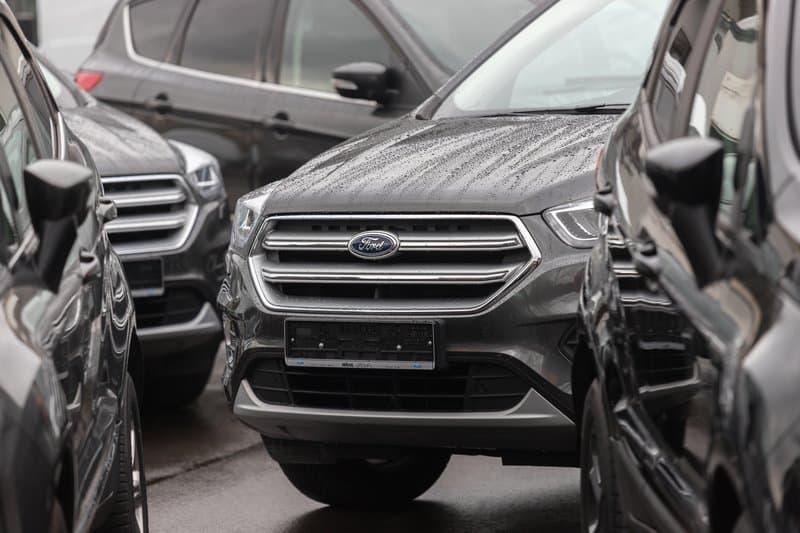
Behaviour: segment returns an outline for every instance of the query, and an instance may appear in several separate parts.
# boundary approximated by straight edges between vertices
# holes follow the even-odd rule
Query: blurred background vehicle
[[[798,413],[800,302],[800,146],[796,135],[800,121],[799,80],[800,6],[795,2],[753,2],[749,0],[673,1],[650,71],[633,108],[615,128],[598,169],[596,203],[604,230],[588,264],[581,299],[583,324],[591,352],[580,352],[576,362],[575,397],[582,423],[582,499],[584,531],[619,531],[800,532],[800,417]]]
[[[40,67],[69,127],[88,148],[101,175],[105,198],[116,203],[118,218],[105,226],[110,241],[121,258],[135,301],[139,339],[145,361],[145,380],[148,390],[147,399],[174,404],[188,403],[201,393],[207,381],[222,338],[222,328],[214,302],[224,274],[224,257],[230,234],[230,218],[218,162],[210,154],[178,142],[169,142],[143,123],[98,101],[78,87],[46,59],[39,57]]]
[[[352,139],[318,157],[287,178],[243,197],[237,205],[226,279],[219,296],[226,331],[228,367],[223,380],[237,416],[263,435],[266,448],[298,490],[319,502],[362,509],[404,504],[434,485],[453,453],[493,455],[511,464],[574,465],[577,460],[570,368],[574,349],[578,290],[587,255],[599,232],[591,200],[595,162],[612,124],[637,93],[668,0],[562,0],[544,2],[413,114]]]
[[[90,154],[65,124],[7,5],[0,2],[0,347],[0,528],[3,532],[80,532],[96,529],[107,531],[148,531],[147,501],[136,383],[143,365],[136,341],[133,302],[119,259],[107,239],[104,227],[115,215],[114,205],[101,196],[100,180]]]
[[[231,198],[287,175],[315,156],[343,140],[405,114],[425,100],[457,70],[535,6],[534,0],[335,0],[123,0],[117,5],[99,38],[98,45],[76,76],[78,83],[96,97],[138,117],[168,137],[205,149],[219,159]]]

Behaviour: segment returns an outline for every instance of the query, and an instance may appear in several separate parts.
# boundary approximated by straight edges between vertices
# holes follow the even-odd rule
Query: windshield
[[[79,104],[68,88],[55,73],[54,73],[40,60],[39,66],[48,87],[60,109],[70,109],[78,107]]]
[[[566,109],[598,105],[626,105],[632,102],[645,71],[668,0],[561,0],[532,22],[475,70],[447,97],[436,113],[434,118],[474,115],[504,114],[519,111]]]
[[[532,10],[539,0],[386,0],[389,4],[426,48],[432,57],[446,70],[453,73],[491,44],[516,22]]]

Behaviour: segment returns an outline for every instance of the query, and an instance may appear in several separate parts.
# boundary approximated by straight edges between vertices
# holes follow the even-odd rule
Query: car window
[[[186,67],[240,78],[253,79],[260,76],[259,57],[260,46],[272,3],[261,0],[200,0],[191,18],[186,35],[180,64]]]
[[[667,139],[673,135],[680,100],[685,88],[688,63],[695,49],[700,48],[697,42],[700,36],[701,25],[711,8],[711,0],[686,0],[670,31],[668,48],[661,61],[660,69],[656,78],[650,102],[654,125],[660,138]]]
[[[285,32],[279,78],[281,84],[329,92],[335,92],[331,81],[333,72],[337,67],[354,62],[376,62],[387,66],[391,60],[391,48],[382,35],[365,14],[348,0],[291,0]]]
[[[2,183],[0,183],[0,261],[5,262],[11,255],[11,251],[19,244],[20,240],[15,229],[14,218],[14,213],[7,193]]]
[[[444,100],[434,118],[442,118],[480,114],[494,114],[522,111],[571,108],[594,105],[629,105],[640,89],[643,76],[651,55],[658,28],[667,5],[667,0],[561,0],[529,24],[477,68]]]
[[[60,109],[73,109],[79,107],[79,104],[67,85],[53,72],[43,63],[39,62],[40,69],[51,93],[56,101]]]
[[[530,12],[537,5],[537,0],[435,0],[388,0],[389,4],[405,24],[428,50],[429,54],[449,72],[453,73],[464,65],[498,38],[517,21]]]
[[[753,102],[753,97],[757,86],[759,21],[754,3],[750,0],[727,0],[716,25],[699,79],[690,117],[689,134],[719,139],[725,145],[725,152],[721,214],[729,213],[734,199],[734,176],[736,171],[739,143],[742,138],[746,115]]]
[[[0,38],[5,46],[9,66],[25,91],[32,106],[33,113],[30,118],[39,135],[40,139],[44,144],[43,148],[47,154],[54,156],[52,115],[51,110],[41,86],[33,71],[30,63],[23,53],[16,39],[4,22],[0,27]]]
[[[37,154],[30,130],[16,93],[5,70],[0,68],[0,143],[7,161],[14,192],[8,192],[15,195],[18,208],[15,213],[17,222],[17,228],[22,234],[30,224],[30,217],[26,208],[24,180],[23,170],[28,164],[38,159]]]
[[[130,7],[130,20],[133,45],[137,53],[143,56],[160,61],[164,60],[167,54],[169,46],[174,35],[180,17],[186,6],[186,0],[146,0],[133,3]]]

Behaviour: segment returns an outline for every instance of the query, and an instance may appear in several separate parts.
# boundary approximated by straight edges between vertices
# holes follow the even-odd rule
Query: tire
[[[733,533],[755,533],[755,529],[753,525],[752,521],[748,512],[744,512],[738,519],[733,529]]]
[[[198,348],[196,352],[180,356],[188,357],[201,362],[199,371],[183,374],[158,376],[146,381],[145,404],[147,408],[151,407],[160,408],[176,408],[185,406],[194,402],[204,391],[208,382],[213,369],[219,347],[219,342],[215,342],[204,347]]]
[[[378,463],[365,460],[350,460],[332,464],[280,464],[284,473],[292,484],[303,494],[313,500],[330,506],[362,509],[391,508],[407,504],[431,488],[443,473],[449,461],[449,455],[415,455]]]
[[[616,475],[614,459],[609,446],[610,438],[601,389],[596,379],[587,393],[584,404],[581,432],[581,448],[580,452],[581,464],[581,526],[583,532],[623,532],[627,531]]]
[[[48,533],[68,533],[70,529],[68,527],[65,512],[60,502],[56,499],[51,510],[51,515],[48,528]]]
[[[118,478],[110,516],[99,530],[104,533],[145,533],[149,530],[145,472],[142,451],[141,427],[138,404],[133,380],[128,375],[126,385],[125,412],[118,437]]]

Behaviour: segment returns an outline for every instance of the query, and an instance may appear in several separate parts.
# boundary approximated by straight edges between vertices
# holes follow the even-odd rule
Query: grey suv
[[[411,116],[355,138],[315,159],[288,178],[249,194],[238,201],[225,281],[219,296],[227,340],[226,390],[239,418],[262,434],[267,448],[296,487],[312,498],[328,504],[366,507],[406,502],[424,492],[437,480],[452,453],[488,454],[516,464],[576,464],[576,443],[570,375],[581,272],[598,231],[591,201],[595,160],[616,116],[630,103],[642,76],[666,0],[563,1],[545,2]]]
[[[218,162],[209,153],[175,141],[169,142],[143,123],[98,101],[80,89],[41,56],[39,62],[46,80],[70,127],[89,149],[100,173],[105,197],[116,204],[118,218],[105,226],[110,240],[122,260],[135,302],[139,338],[146,363],[144,369],[148,390],[146,398],[169,404],[182,404],[191,401],[203,391],[222,339],[221,321],[213,303],[224,273],[224,255],[229,239],[230,217]]]

